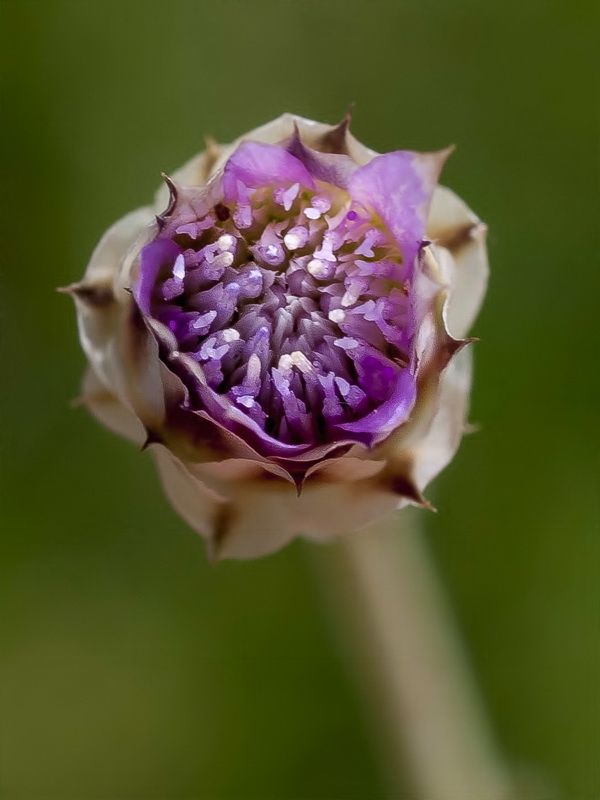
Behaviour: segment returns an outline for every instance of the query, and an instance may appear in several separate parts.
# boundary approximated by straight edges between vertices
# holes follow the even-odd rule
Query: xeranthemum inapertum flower
[[[427,505],[421,491],[455,454],[464,429],[470,385],[470,361],[465,336],[482,302],[487,278],[485,227],[456,195],[436,182],[449,151],[426,153],[398,151],[380,155],[360,144],[348,131],[348,118],[334,127],[287,114],[224,147],[213,144],[166,180],[153,205],[131,212],[107,231],[93,254],[82,281],[66,289],[75,297],[81,342],[89,362],[82,400],[104,425],[153,452],[167,497],[183,518],[207,540],[212,557],[250,558],[272,552],[299,534],[318,540],[357,529],[407,504]]]

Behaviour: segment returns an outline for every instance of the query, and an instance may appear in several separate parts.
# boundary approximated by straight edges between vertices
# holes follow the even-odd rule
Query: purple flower
[[[427,505],[421,490],[451,459],[462,435],[470,385],[470,372],[464,337],[480,306],[487,278],[484,226],[451,191],[436,184],[447,154],[400,151],[379,155],[361,145],[348,131],[348,119],[332,127],[287,114],[226,147],[211,146],[168,179],[153,207],[140,208],[114,225],[99,243],[82,282],[69,288],[76,300],[81,341],[90,363],[82,400],[110,428],[152,449],[167,496],[182,516],[208,540],[213,557],[252,557],[276,550],[299,533],[318,540],[358,528],[406,504]]]

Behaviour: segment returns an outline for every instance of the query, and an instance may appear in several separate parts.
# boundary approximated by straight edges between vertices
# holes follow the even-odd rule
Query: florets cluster
[[[142,311],[164,325],[173,335],[172,349],[195,360],[201,366],[206,383],[190,382],[191,404],[206,409],[223,421],[233,408],[245,414],[270,442],[307,446],[348,437],[371,445],[381,428],[382,417],[397,423],[414,403],[414,384],[409,366],[414,327],[410,311],[411,264],[405,262],[397,242],[376,215],[338,186],[314,179],[298,158],[282,150],[282,175],[269,185],[256,185],[262,176],[239,166],[273,157],[274,145],[244,143],[225,168],[223,200],[207,209],[206,197],[195,189],[171,187],[172,200],[169,211],[162,217],[160,234],[142,250],[136,295]],[[183,380],[190,378],[185,368],[179,370]]]

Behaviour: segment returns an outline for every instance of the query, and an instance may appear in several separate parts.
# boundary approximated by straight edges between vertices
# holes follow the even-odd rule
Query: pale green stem
[[[357,533],[341,537],[325,551],[329,563],[325,578],[336,599],[334,623],[346,627],[347,645],[355,651],[356,660],[378,702],[378,715],[372,720],[383,734],[394,798],[406,797],[406,786],[412,784],[415,793],[409,796],[425,800],[506,800],[513,797],[509,776],[498,754],[451,615],[437,579],[424,536],[418,529],[416,513],[404,511],[386,522]]]

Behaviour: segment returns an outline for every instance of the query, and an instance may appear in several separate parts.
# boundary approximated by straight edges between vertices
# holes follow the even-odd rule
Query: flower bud
[[[348,118],[334,127],[286,114],[225,147],[213,144],[166,180],[154,204],[129,214],[109,229],[95,250],[81,283],[68,287],[76,302],[81,343],[89,361],[82,400],[102,423],[153,452],[167,497],[185,520],[207,539],[212,557],[249,558],[272,552],[299,534],[318,540],[357,529],[407,504],[427,506],[422,489],[453,457],[463,433],[470,386],[470,364],[464,338],[484,297],[487,274],[484,226],[456,195],[436,183],[449,151],[434,153],[399,151],[379,155],[360,144],[348,131]]]

